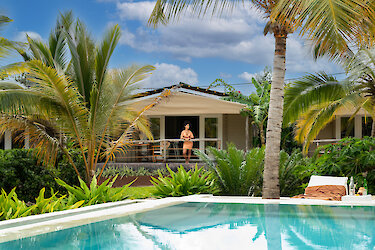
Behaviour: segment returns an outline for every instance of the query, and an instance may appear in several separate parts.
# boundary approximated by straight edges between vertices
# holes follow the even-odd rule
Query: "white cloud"
[[[257,74],[253,74],[248,72],[244,72],[238,75],[239,78],[244,80],[248,82],[251,82],[253,77],[257,76],[255,75]]]
[[[41,35],[36,32],[30,31],[20,31],[22,32],[17,32],[19,33],[15,36],[14,40],[16,41],[27,42],[27,40],[26,36],[27,34],[30,38],[38,40],[43,40],[41,36]]]
[[[177,84],[180,82],[191,84],[198,84],[198,75],[193,69],[189,68],[182,68],[178,66],[173,64],[162,63],[158,63],[154,65],[156,69],[149,78],[143,81],[142,86],[144,88],[158,88]]]
[[[171,23],[166,26],[162,25],[155,30],[147,26],[147,21],[154,6],[155,2],[131,2],[117,3],[118,15],[126,24],[126,20],[135,20],[139,21],[141,25],[134,31],[125,30],[122,38],[120,42],[133,48],[146,52],[157,52],[168,53],[177,59],[187,62],[190,62],[192,58],[220,58],[259,65],[272,66],[274,51],[274,40],[272,35],[263,36],[263,29],[266,22],[258,11],[251,7],[235,8],[231,15],[225,15],[219,18],[210,16],[202,19],[192,17],[188,15],[182,16],[178,22]],[[298,36],[294,35],[290,35],[287,40],[287,70],[290,72],[304,72],[324,70],[331,72],[339,70],[339,68],[326,60],[313,61],[310,50]]]

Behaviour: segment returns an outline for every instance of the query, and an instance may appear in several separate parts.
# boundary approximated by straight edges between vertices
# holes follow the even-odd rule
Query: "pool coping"
[[[0,243],[42,234],[61,230],[73,227],[120,217],[136,213],[144,212],[160,208],[188,202],[234,203],[261,204],[279,204],[302,205],[317,205],[340,206],[375,206],[375,200],[363,202],[353,202],[333,201],[283,198],[277,199],[263,199],[259,197],[227,196],[199,195],[192,195],[181,197],[171,197],[153,200],[128,200],[117,202],[101,204],[80,208],[39,215],[36,215],[10,220],[0,222]]]

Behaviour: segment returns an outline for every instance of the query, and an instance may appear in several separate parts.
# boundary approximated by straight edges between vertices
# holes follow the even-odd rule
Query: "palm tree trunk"
[[[286,43],[287,34],[285,34],[274,32],[275,40],[275,49],[272,80],[271,89],[266,138],[265,160],[263,182],[263,190],[262,195],[264,199],[280,199],[279,174],[279,156],[280,150],[281,132],[283,113],[284,82],[285,76],[285,65]]]
[[[261,144],[261,146],[264,146],[265,144],[264,130],[264,126],[262,122],[259,126],[259,132]]]
[[[373,117],[372,120],[372,124],[371,137],[375,137],[375,117]]]

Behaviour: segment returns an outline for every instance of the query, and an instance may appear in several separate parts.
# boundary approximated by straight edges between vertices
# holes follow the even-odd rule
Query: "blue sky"
[[[122,37],[110,63],[110,67],[125,67],[131,63],[156,65],[157,69],[151,77],[144,84],[144,88],[155,88],[175,84],[181,81],[198,86],[207,86],[217,78],[222,78],[229,83],[238,84],[249,82],[252,76],[262,71],[265,66],[272,66],[274,43],[272,35],[263,36],[263,29],[265,22],[261,14],[249,6],[236,9],[231,15],[204,19],[198,19],[188,16],[182,18],[179,22],[153,29],[146,26],[147,20],[154,5],[154,1],[88,0],[1,0],[0,11],[15,21],[10,24],[0,31],[2,36],[13,40],[20,40],[25,39],[25,31],[31,36],[46,40],[50,31],[54,26],[57,15],[61,12],[72,10],[76,16],[85,22],[94,37],[99,38],[109,25],[120,24],[122,31]],[[287,66],[286,79],[299,77],[305,74],[324,70],[329,73],[343,72],[340,67],[323,59],[313,62],[309,46],[305,46],[305,41],[294,34],[288,37],[287,46]],[[250,92],[249,85],[237,85],[238,89],[244,92]],[[22,59],[15,56],[0,63],[4,64]]]

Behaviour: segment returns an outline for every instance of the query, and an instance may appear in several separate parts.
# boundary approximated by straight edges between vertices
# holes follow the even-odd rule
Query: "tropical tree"
[[[61,28],[61,37],[54,39],[55,35],[51,35],[53,41],[46,45],[41,41],[35,42],[29,39],[32,54],[22,66],[26,73],[28,81],[35,83],[30,88],[19,84],[6,82],[0,83],[0,135],[7,130],[14,132],[22,131],[21,137],[30,137],[30,145],[36,148],[37,155],[46,164],[53,163],[58,151],[63,150],[79,177],[77,168],[69,153],[66,142],[67,139],[72,146],[80,151],[84,161],[86,173],[86,180],[89,184],[94,174],[99,160],[104,161],[104,165],[115,156],[115,153],[128,145],[134,130],[138,130],[151,137],[147,120],[142,116],[145,111],[153,106],[160,98],[139,112],[132,111],[129,103],[133,97],[137,84],[150,74],[154,66],[132,66],[125,69],[115,70],[108,70],[108,63],[120,37],[120,28],[116,25],[110,27],[100,43],[96,43],[88,34],[87,30],[79,20]],[[60,54],[66,46],[70,52],[68,61],[64,54]],[[67,15],[63,15],[60,20],[73,20]]]
[[[348,76],[346,79],[339,81],[336,78],[325,73],[311,74],[294,83],[286,89],[284,112],[284,126],[296,122],[296,140],[304,145],[304,152],[306,153],[311,143],[325,126],[334,119],[338,111],[342,108],[354,109],[352,117],[362,108],[373,118],[371,135],[375,137],[375,48],[368,49],[364,48],[359,50],[356,54],[344,63]]]
[[[259,137],[261,146],[265,146],[266,143],[265,138],[265,131],[268,115],[269,103],[270,99],[271,79],[271,71],[266,68],[263,73],[257,76],[252,78],[251,83],[255,88],[255,92],[253,92],[248,96],[238,91],[232,86],[221,79],[216,79],[209,87],[225,86],[225,92],[229,95],[223,99],[230,101],[241,103],[247,106],[242,110],[243,114],[250,117],[251,123],[255,125],[256,130]]]
[[[264,34],[273,33],[275,40],[275,48],[269,110],[267,126],[263,191],[263,198],[279,198],[280,194],[278,177],[279,173],[279,157],[283,109],[283,104],[285,69],[286,41],[288,35],[299,29],[301,35],[307,37],[312,44],[316,57],[328,54],[332,58],[338,58],[346,55],[350,52],[349,45],[353,40],[358,43],[369,42],[369,33],[373,35],[374,27],[373,3],[365,0],[342,0],[334,2],[330,0],[251,0],[250,2],[257,8],[264,12],[267,19],[267,23],[264,30]],[[157,0],[148,23],[155,26],[160,23],[165,24],[172,20],[177,20],[183,14],[190,12],[200,17],[210,12],[214,15],[220,14],[225,10],[244,5],[245,1],[203,0]]]

